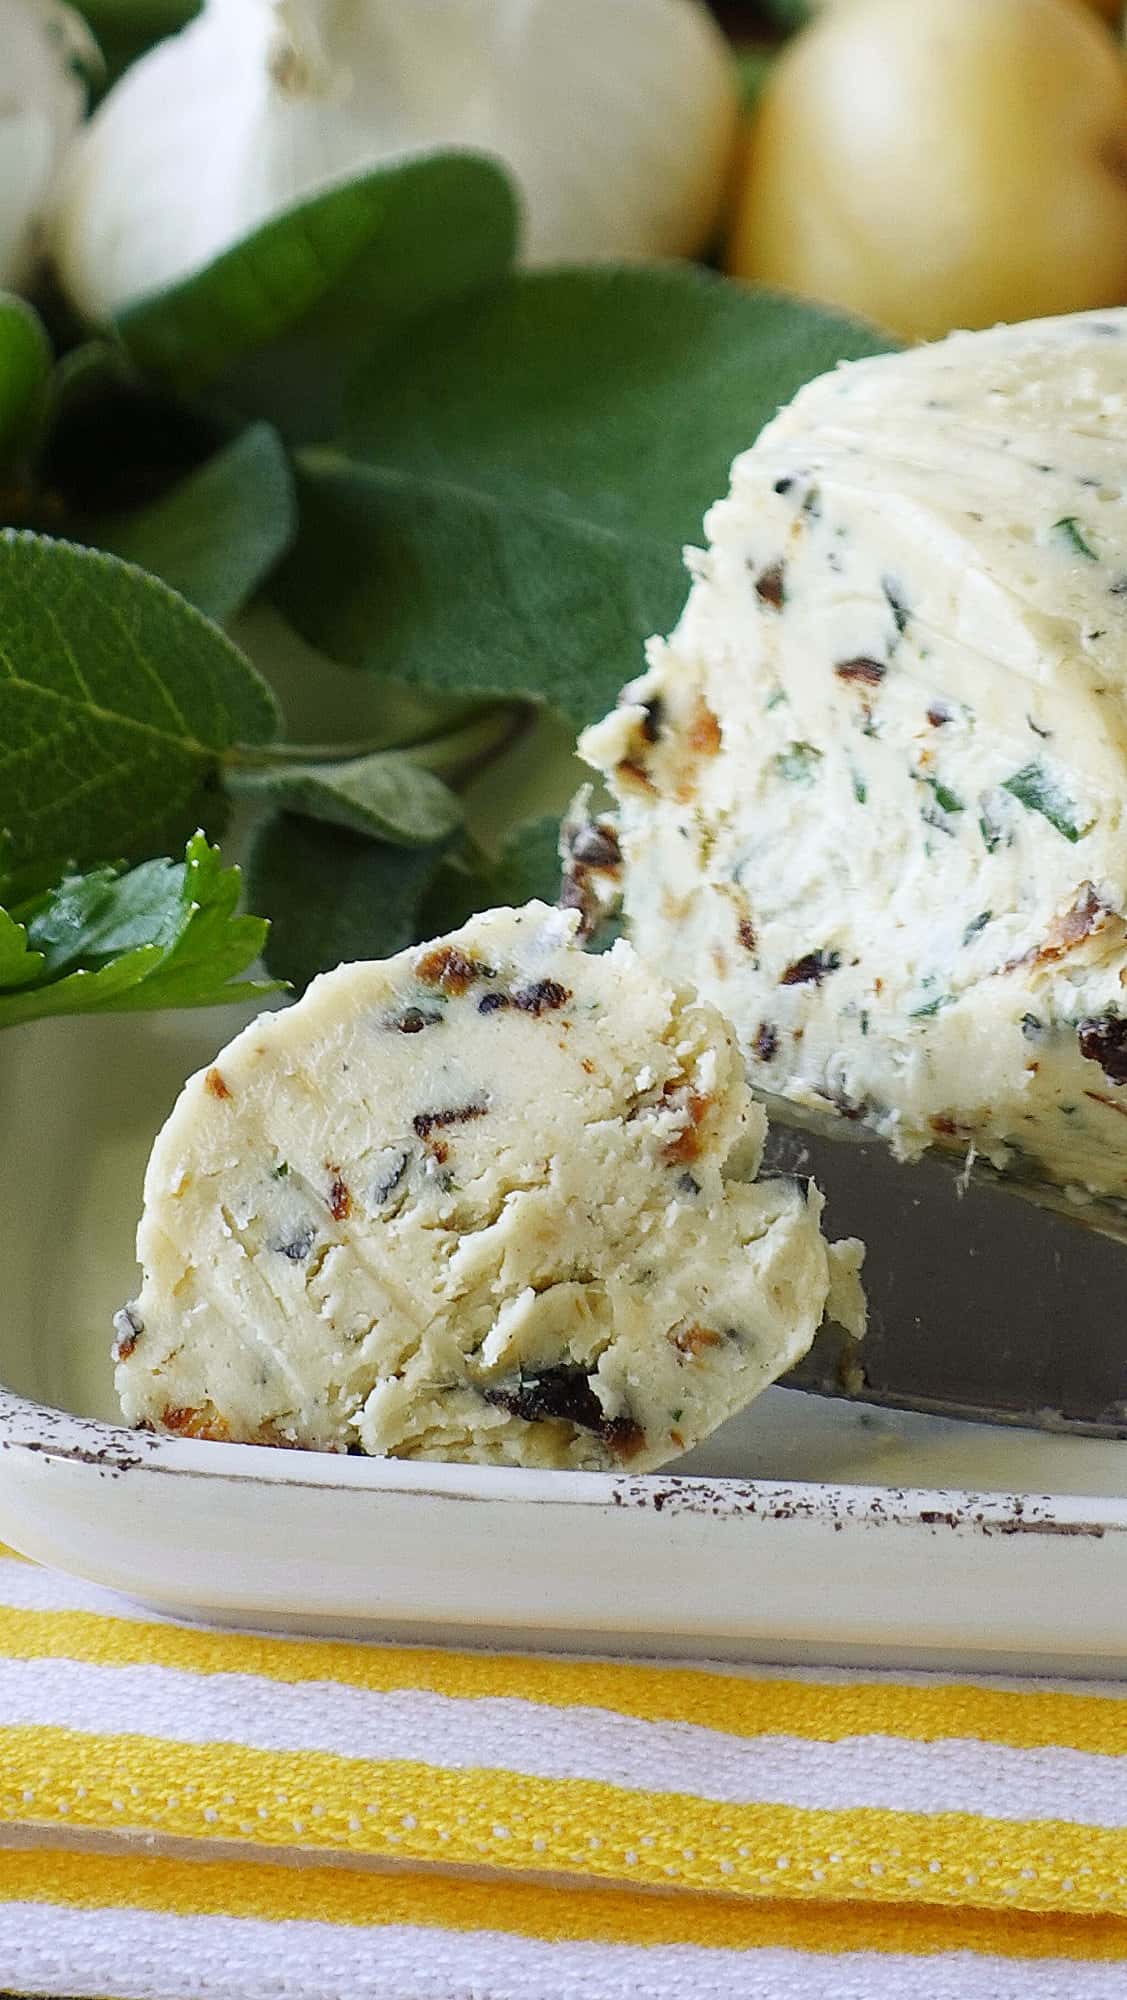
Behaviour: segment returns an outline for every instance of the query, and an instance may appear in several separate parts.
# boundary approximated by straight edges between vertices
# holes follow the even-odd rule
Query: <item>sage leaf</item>
[[[805,24],[817,10],[818,0],[760,0],[759,10],[768,21],[784,31],[791,31]]]
[[[417,938],[417,913],[421,896],[441,865],[445,843],[410,849],[371,839],[352,830],[282,813],[262,824],[255,837],[248,866],[249,893],[253,906],[269,909],[272,924],[265,955],[270,972],[301,991],[315,975],[342,962],[391,956]]]
[[[517,207],[510,181],[498,164],[471,153],[448,151],[382,166],[305,201],[269,221],[202,270],[123,313],[118,327],[125,344],[144,372],[184,392],[222,379],[229,401],[276,422],[285,435],[316,435],[319,417],[335,410],[352,353],[436,304],[493,282],[511,266],[516,247]]]
[[[42,417],[52,364],[51,348],[44,326],[31,307],[15,295],[0,293],[0,461],[8,463],[28,446]]]
[[[276,599],[307,639],[337,658],[439,689],[538,695],[580,723],[603,711],[640,665],[642,640],[673,623],[685,594],[682,545],[700,534],[704,510],[726,487],[731,459],[802,383],[842,358],[881,351],[888,339],[842,317],[690,268],[657,266],[519,273],[484,294],[436,309],[403,339],[378,342],[354,384],[349,417],[334,446],[299,453],[300,533],[274,585]]]
[[[92,99],[95,103],[119,78],[129,66],[158,41],[180,30],[199,9],[194,0],[83,0],[80,10],[93,30],[104,58],[105,70],[92,80]]]
[[[422,898],[417,919],[417,935],[436,935],[460,927],[476,912],[486,907],[519,906],[535,898],[555,905],[560,892],[562,872],[558,849],[560,821],[556,816],[546,816],[514,832],[499,857],[491,862],[480,853],[457,865],[450,859],[442,866]]]
[[[199,833],[189,841],[184,861],[150,860],[126,872],[105,864],[87,873],[68,876],[14,917],[0,909],[0,1028],[52,1015],[222,1004],[276,990],[276,983],[236,979],[261,953],[268,926],[257,918],[236,915],[241,886],[238,868],[223,868],[219,851]]]
[[[287,549],[297,521],[290,463],[278,433],[264,422],[249,426],[228,445],[150,506],[127,513],[86,519],[76,525],[76,534],[158,576],[216,622],[223,623],[244,607]]]
[[[62,510],[35,524],[65,534],[75,518],[107,515],[152,504],[229,442],[232,426],[196,404],[178,403],[143,378],[120,345],[95,338],[70,351],[56,364],[50,387],[50,406],[43,440],[37,453],[35,474],[44,497]]]
[[[216,777],[224,755],[237,743],[260,744],[272,738],[277,719],[267,685],[219,630],[160,581],[108,555],[30,534],[0,532],[0,827],[7,830],[6,866],[17,869],[63,854],[79,867],[112,855],[152,854],[163,830],[182,821]]]
[[[406,752],[383,751],[337,761],[294,761],[261,770],[233,768],[228,774],[228,786],[238,795],[301,815],[354,830],[400,846],[419,846],[443,839],[454,831],[462,817],[459,801],[443,782]]]

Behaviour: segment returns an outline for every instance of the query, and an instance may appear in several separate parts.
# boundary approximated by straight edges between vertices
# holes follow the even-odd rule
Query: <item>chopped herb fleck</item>
[[[296,1263],[304,1262],[308,1257],[315,1241],[316,1232],[312,1222],[306,1222],[289,1240],[277,1243],[272,1246],[276,1251],[290,1261]]]
[[[858,803],[863,804],[867,802],[867,787],[865,781],[854,768],[852,775],[852,786],[854,798]]]
[[[953,814],[961,813],[964,809],[964,801],[952,790],[936,778],[928,778],[927,782],[933,794],[936,803],[943,812]]]
[[[1053,524],[1052,532],[1057,535],[1071,548],[1074,553],[1090,561],[1098,561],[1096,553],[1086,540],[1077,517],[1064,517]]]
[[[416,1007],[409,1007],[400,1015],[387,1024],[401,1033],[411,1035],[421,1032],[429,1026],[441,1024],[445,1018],[441,1011],[433,1008],[427,1009]]]
[[[328,1198],[329,1211],[335,1221],[344,1221],[350,1217],[352,1210],[351,1194],[347,1185],[341,1177],[339,1168],[326,1163],[328,1172],[333,1175]]]
[[[787,966],[780,978],[780,985],[788,986],[812,983],[819,986],[824,978],[841,966],[841,954],[835,951],[826,952],[819,949],[801,957]]]
[[[570,991],[557,981],[546,978],[513,992],[512,1001],[514,1007],[537,1018],[545,1012],[557,1010],[565,1006],[571,997]]]
[[[133,1306],[127,1305],[114,1314],[112,1322],[115,1334],[111,1356],[116,1363],[125,1360],[131,1356],[144,1332],[144,1322]]]
[[[661,696],[654,696],[643,704],[643,717],[640,727],[644,740],[651,745],[656,744],[661,734],[664,722],[665,702]]]
[[[691,1173],[686,1171],[679,1176],[676,1185],[679,1192],[689,1196],[698,1196],[701,1191],[701,1185]]]
[[[773,490],[778,496],[785,496],[795,484],[793,475],[787,475],[775,480]]]
[[[761,1062],[770,1062],[778,1050],[778,1037],[776,1029],[771,1024],[764,1022],[758,1026],[752,1045],[753,1052]]]
[[[952,1003],[954,996],[950,994],[940,994],[913,1009],[909,1010],[908,1018],[917,1019],[933,1017],[943,1008]]]
[[[1039,813],[1068,841],[1075,844],[1089,831],[1094,823],[1091,819],[1084,825],[1079,824],[1076,804],[1040,763],[1034,762],[1025,766],[1002,784],[1002,788],[1027,809]]]
[[[288,1161],[283,1160],[271,1169],[271,1178],[275,1180],[280,1180],[286,1178],[290,1171]]]
[[[785,751],[776,754],[774,761],[779,776],[789,782],[809,784],[814,782],[817,769],[822,760],[823,753],[809,742],[792,742]]]
[[[870,1015],[868,1010],[862,1010],[860,1016],[860,1030],[863,1037],[867,1036],[869,1032],[870,1022]]]
[[[897,636],[903,636],[909,621],[910,613],[902,587],[895,578],[886,575],[881,578],[881,587],[892,612]]]
[[[964,946],[969,945],[973,938],[981,933],[992,920],[992,911],[986,910],[976,915],[967,925],[964,932],[962,941]]]
[[[755,581],[755,590],[760,601],[776,610],[782,610],[786,599],[785,580],[785,565],[781,558],[763,570]]]
[[[670,1412],[671,1421],[676,1424],[680,1421],[683,1415],[683,1408],[677,1408]]]
[[[1039,725],[1032,716],[1027,714],[1027,722],[1030,729],[1039,737],[1044,740],[1049,739],[1053,733],[1052,731]]]
[[[978,823],[980,832],[988,853],[993,854],[1003,843],[1011,845],[1013,837],[1012,830],[1006,828],[998,819],[984,798],[981,802],[981,812]]]
[[[494,969],[469,956],[453,945],[443,945],[433,948],[418,960],[415,969],[417,978],[425,984],[440,987],[449,995],[459,996],[479,979],[493,979],[496,975]]]
[[[765,704],[765,711],[769,712],[786,702],[787,696],[781,687],[775,689],[768,698]]]
[[[1089,1017],[1079,1022],[1078,1039],[1081,1054],[1085,1059],[1097,1062],[1108,1080],[1115,1085],[1127,1084],[1127,1020],[1109,1015],[1102,1017]]]
[[[486,1115],[489,1107],[487,1102],[479,1100],[462,1106],[417,1113],[412,1120],[414,1130],[420,1139],[426,1139],[435,1130],[473,1121]]]
[[[878,686],[886,676],[887,668],[884,664],[868,656],[857,656],[835,663],[833,670],[836,677],[846,682],[859,683],[870,686]]]
[[[407,1151],[402,1151],[373,1189],[372,1194],[373,1205],[381,1206],[387,1202],[403,1180],[410,1157]]]
[[[575,1366],[562,1365],[536,1373],[522,1374],[516,1382],[484,1388],[485,1400],[528,1422],[551,1420],[563,1421],[598,1435],[616,1454],[628,1459],[645,1442],[643,1430],[628,1416],[609,1417],[598,1397],[586,1372]]]
[[[586,866],[596,868],[610,868],[618,866],[622,859],[620,845],[614,828],[608,822],[588,822],[581,826],[572,839],[570,845],[570,852],[575,861]]]
[[[1028,1040],[1037,1040],[1045,1033],[1044,1024],[1039,1017],[1030,1012],[1026,1012],[1021,1019],[1022,1035]]]

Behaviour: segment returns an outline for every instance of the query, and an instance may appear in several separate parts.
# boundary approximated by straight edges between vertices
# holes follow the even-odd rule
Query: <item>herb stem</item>
[[[238,790],[240,776],[293,766],[323,765],[329,767],[376,754],[405,758],[456,787],[509,749],[530,726],[535,712],[534,704],[505,702],[474,716],[453,730],[394,745],[377,736],[333,743],[284,743],[262,746],[238,745],[225,754],[222,767],[232,789]]]

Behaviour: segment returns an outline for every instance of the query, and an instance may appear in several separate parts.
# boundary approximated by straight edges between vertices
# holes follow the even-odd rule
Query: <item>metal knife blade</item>
[[[765,1171],[812,1174],[827,1197],[825,1224],[828,1236],[859,1235],[868,1246],[863,1278],[870,1303],[870,1330],[860,1344],[828,1326],[784,1386],[961,1418],[1127,1438],[1127,1243],[1105,1232],[1124,1230],[1123,1218],[1109,1207],[1068,1212],[1067,1199],[1051,1189],[1025,1187],[981,1169],[962,1177],[957,1163],[933,1154],[914,1165],[899,1164],[879,1140],[857,1137],[855,1127],[832,1138],[780,1124],[790,1109],[770,1100],[771,1131]]]

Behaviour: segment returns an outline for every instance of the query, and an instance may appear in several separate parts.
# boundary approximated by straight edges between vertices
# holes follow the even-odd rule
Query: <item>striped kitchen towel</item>
[[[1127,1996],[1127,1690],[1093,1684],[955,1680],[939,1676],[599,1662],[260,1636],[180,1624],[7,1556],[0,1560],[0,1985],[7,1993],[170,2000],[203,1994],[253,2000],[785,2000],[1116,2000]]]

